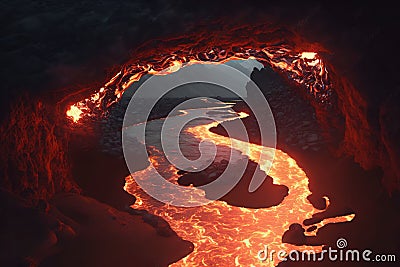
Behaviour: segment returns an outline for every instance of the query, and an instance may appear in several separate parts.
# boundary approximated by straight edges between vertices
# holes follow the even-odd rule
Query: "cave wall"
[[[397,57],[394,36],[400,22],[393,9],[390,5],[369,5],[348,4],[344,5],[327,5],[316,8],[314,12],[307,16],[294,28],[310,42],[316,41],[329,51],[323,55],[332,72],[335,85],[335,91],[338,98],[337,107],[344,118],[344,138],[337,150],[338,152],[354,156],[355,161],[361,164],[364,169],[382,168],[384,174],[382,182],[389,192],[398,191],[400,187],[399,157],[400,153],[399,136],[400,136],[399,123],[400,112],[398,103],[400,90],[395,73]],[[328,127],[337,127],[334,122],[326,123]]]
[[[14,105],[10,114],[10,119],[0,127],[2,148],[0,155],[0,175],[2,178],[0,182],[1,187],[29,201],[34,205],[38,205],[40,201],[47,201],[52,198],[56,194],[62,192],[79,192],[78,187],[71,176],[70,166],[67,153],[68,147],[68,133],[62,130],[62,122],[58,118],[53,116],[54,112],[53,107],[49,107],[35,97],[31,98],[24,94]]]

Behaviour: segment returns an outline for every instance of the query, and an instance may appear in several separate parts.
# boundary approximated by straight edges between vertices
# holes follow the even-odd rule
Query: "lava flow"
[[[300,85],[304,85],[314,97],[323,103],[328,102],[331,92],[331,84],[329,79],[328,72],[322,59],[314,52],[296,52],[284,45],[279,46],[263,47],[257,49],[242,47],[217,48],[219,47],[208,48],[204,51],[196,52],[189,48],[173,52],[168,55],[160,56],[160,60],[147,61],[132,63],[125,66],[113,78],[97,91],[87,98],[69,106],[66,114],[74,123],[78,122],[81,118],[104,114],[104,111],[119,100],[126,89],[135,82],[139,81],[141,77],[147,74],[158,75],[166,75],[177,71],[181,68],[193,64],[222,64],[232,60],[236,60],[255,59],[265,65],[271,66],[282,72],[290,79]]]
[[[277,251],[282,249],[288,252],[295,250],[301,251],[312,250],[317,253],[322,250],[322,246],[296,246],[282,242],[282,236],[292,223],[302,224],[304,219],[311,218],[313,214],[320,212],[309,203],[307,196],[311,194],[308,187],[308,179],[305,173],[289,155],[276,148],[274,161],[268,174],[273,177],[274,183],[285,185],[289,188],[289,194],[279,205],[268,208],[253,209],[231,206],[222,201],[215,201],[203,206],[191,208],[184,208],[163,204],[153,199],[140,189],[134,180],[150,176],[150,168],[136,172],[126,178],[125,190],[137,198],[136,203],[131,207],[146,210],[165,219],[179,236],[194,243],[195,247],[193,253],[171,266],[276,266],[280,261],[275,257],[273,261],[261,261],[257,258],[258,252],[268,245],[268,249]],[[216,126],[218,122],[213,122],[208,124],[189,128],[186,130],[200,140],[206,139],[211,140],[218,146],[227,146],[240,151],[250,159],[260,164],[260,168],[265,170],[267,163],[259,162],[260,154],[269,149],[255,144],[239,141],[210,132],[210,128]],[[336,223],[350,221],[354,218],[354,214],[350,215],[327,219],[314,225],[319,228],[329,223]],[[172,165],[163,170],[163,176],[170,181],[175,183],[178,178],[177,171]],[[158,155],[152,155],[150,161],[156,164],[163,159]],[[247,116],[241,112],[240,117]],[[307,234],[315,235],[316,231]]]

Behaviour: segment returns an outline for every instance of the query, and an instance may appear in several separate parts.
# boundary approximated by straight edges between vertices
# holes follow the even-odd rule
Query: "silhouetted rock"
[[[291,244],[300,246],[305,244],[306,240],[306,236],[304,234],[305,231],[303,227],[299,224],[295,223],[296,224],[291,224],[289,228],[284,234],[282,238],[282,241],[285,243],[289,243]]]
[[[315,225],[312,226],[307,228],[306,231],[308,232],[312,232],[316,230],[317,228],[317,226]]]
[[[312,195],[307,196],[307,198],[314,207],[320,210],[322,210],[326,209],[326,200],[322,197],[315,194],[310,194]]]
[[[221,188],[217,186],[212,188],[205,189],[206,197],[213,200],[216,199],[225,201],[230,205],[251,208],[264,208],[279,205],[288,193],[288,188],[283,185],[276,185],[272,183],[272,178],[268,176],[262,171],[259,168],[258,164],[249,160],[243,175],[233,189],[221,197],[216,197]],[[215,162],[201,172],[187,173],[178,178],[178,182],[180,185],[187,186],[192,185],[196,187],[208,184],[219,178],[225,170],[229,161],[224,159],[219,162]],[[251,180],[255,171],[260,173],[258,174],[265,176],[266,178],[260,187],[255,191],[250,193],[248,189]]]

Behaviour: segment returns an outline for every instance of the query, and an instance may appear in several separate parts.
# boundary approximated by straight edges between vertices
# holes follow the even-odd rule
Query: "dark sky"
[[[0,55],[3,67],[0,72],[2,82],[1,97],[2,110],[13,99],[23,91],[60,95],[57,89],[66,88],[79,89],[83,86],[105,81],[121,64],[134,57],[130,51],[147,40],[193,32],[203,27],[209,27],[210,33],[214,29],[228,25],[251,24],[257,22],[272,22],[295,30],[311,42],[320,42],[329,49],[348,54],[358,54],[349,60],[356,61],[352,66],[367,73],[367,85],[381,80],[372,74],[376,73],[375,65],[385,69],[387,75],[397,76],[395,72],[396,53],[391,55],[392,61],[388,61],[379,54],[397,50],[397,43],[392,41],[397,35],[399,22],[396,8],[384,3],[334,3],[330,1],[324,4],[308,2],[268,1],[174,1],[160,0],[156,1],[140,0],[135,1],[99,0],[70,1],[66,0],[42,1],[16,0],[0,2]],[[387,84],[392,83],[391,78],[386,80]]]

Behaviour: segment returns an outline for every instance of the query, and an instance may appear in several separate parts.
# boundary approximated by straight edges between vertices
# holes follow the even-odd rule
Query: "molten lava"
[[[133,83],[140,80],[145,74],[160,75],[166,75],[177,71],[182,67],[193,64],[221,64],[231,60],[246,59],[255,59],[265,65],[269,65],[281,71],[290,79],[301,85],[304,85],[319,101],[324,102],[329,101],[331,86],[326,68],[320,57],[314,52],[295,52],[283,45],[254,49],[240,47],[220,48],[214,47],[205,51],[195,52],[192,49],[180,50],[164,56],[160,56],[160,60],[148,62],[149,60],[142,62],[131,63],[126,66],[101,88],[89,97],[78,102],[70,106],[66,114],[70,118],[75,122],[86,116],[92,116],[95,114],[103,114],[105,109],[116,102],[121,98],[124,91]]]
[[[287,185],[290,194],[278,205],[270,208],[253,209],[231,206],[222,201],[215,201],[201,207],[184,208],[163,204],[151,198],[136,184],[135,179],[145,178],[151,175],[149,168],[134,173],[126,178],[125,190],[136,197],[134,208],[145,209],[154,214],[163,217],[177,234],[195,245],[194,252],[172,266],[275,266],[278,262],[260,262],[257,257],[258,252],[266,245],[272,250],[289,250],[294,249],[302,251],[312,249],[317,252],[321,250],[323,246],[298,246],[282,243],[282,236],[292,223],[302,223],[305,219],[310,218],[319,211],[312,206],[306,198],[311,194],[308,187],[308,179],[305,173],[289,155],[276,149],[274,161],[268,173],[273,179],[275,184]],[[321,103],[329,103],[332,92],[332,87],[326,66],[321,57],[315,52],[294,49],[295,45],[282,40],[282,32],[276,31],[266,32],[262,24],[261,27],[252,29],[253,36],[249,37],[249,29],[245,28],[234,29],[226,35],[206,32],[160,42],[160,51],[155,45],[151,48],[143,47],[139,50],[135,61],[126,64],[109,82],[86,98],[69,106],[66,114],[72,121],[77,122],[82,118],[98,115],[103,115],[105,110],[120,99],[127,88],[146,74],[165,75],[178,71],[183,67],[192,64],[221,64],[230,60],[245,59],[255,59],[265,65],[276,69],[289,79],[306,88]],[[270,162],[260,161],[260,155],[271,150],[271,148],[235,140],[212,133],[209,128],[216,126],[216,122],[191,128],[187,131],[200,140],[212,140],[217,146],[225,146],[240,151],[250,159],[258,163],[263,171],[268,169]],[[329,223],[352,221],[354,215],[325,219],[315,224],[316,230],[307,234],[314,235],[318,229]],[[177,184],[177,169],[170,165],[162,170],[164,178]],[[154,152],[149,159],[156,167],[164,158],[160,155]],[[174,48],[168,47],[168,41]],[[244,117],[245,113],[238,116]]]
[[[81,118],[83,111],[76,106],[74,105],[73,105],[67,110],[66,115],[69,117],[74,121],[72,122],[77,122]]]
[[[126,178],[125,190],[138,198],[132,208],[144,209],[165,219],[179,236],[194,243],[195,247],[193,253],[171,266],[276,266],[279,262],[276,258],[274,262],[260,262],[257,257],[259,251],[267,244],[269,249],[277,251],[283,249],[288,252],[293,249],[301,251],[308,250],[321,251],[323,246],[295,246],[290,244],[282,243],[282,236],[292,223],[302,224],[303,220],[311,217],[319,211],[313,207],[306,197],[311,194],[308,187],[308,179],[305,173],[289,155],[278,149],[275,152],[275,159],[268,174],[273,177],[274,183],[285,185],[289,188],[289,194],[279,205],[269,208],[254,209],[231,206],[222,201],[215,201],[203,206],[191,208],[182,208],[163,204],[153,199],[140,189],[134,179],[145,179],[151,175],[150,168],[137,172]],[[240,151],[251,159],[260,164],[260,168],[266,170],[268,162],[260,162],[260,153],[271,149],[262,146],[233,139],[210,132],[210,128],[216,126],[219,122],[213,122],[206,125],[195,126],[186,130],[200,140],[212,140],[217,146],[228,146]],[[350,221],[354,218],[354,214],[333,218],[328,218],[314,225],[318,228],[307,235],[315,235],[317,229],[329,223],[336,223]],[[164,177],[170,181],[177,184],[177,169],[170,165],[162,170]],[[160,155],[152,153],[150,161],[157,166],[163,159]],[[239,117],[247,117],[246,113],[240,113]]]

